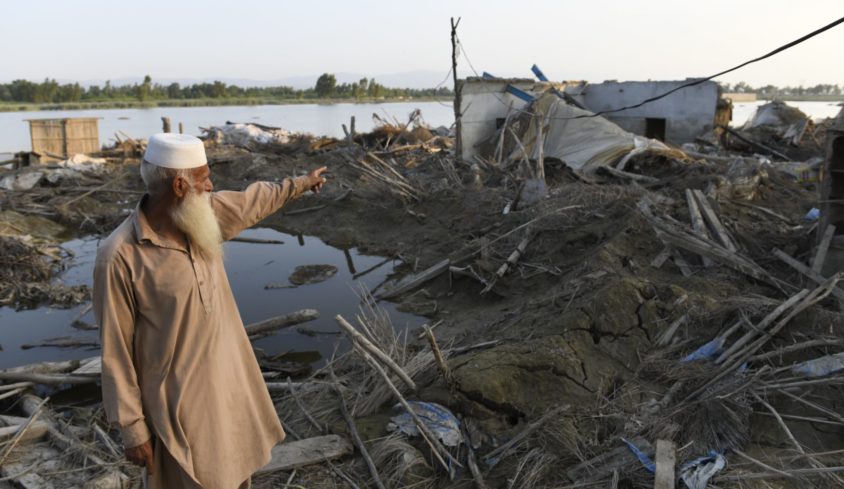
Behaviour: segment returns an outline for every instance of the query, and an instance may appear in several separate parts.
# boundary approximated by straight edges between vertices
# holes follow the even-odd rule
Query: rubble
[[[427,130],[417,115],[341,141],[310,137],[226,144],[211,130],[206,145],[216,188],[241,188],[245,181],[277,178],[326,164],[332,180],[319,195],[308,195],[265,223],[291,232],[317,235],[328,243],[353,244],[365,252],[400,258],[402,276],[361,294],[361,315],[339,324],[352,347],[303,377],[280,383],[268,360],[262,364],[290,440],[335,448],[336,459],[308,466],[272,465],[253,481],[256,488],[293,484],[309,487],[351,486],[418,487],[654,487],[654,476],[641,461],[646,457],[659,473],[668,470],[658,447],[677,446],[673,473],[691,487],[763,487],[770,479],[783,487],[836,487],[841,484],[840,443],[844,317],[840,309],[842,276],[823,268],[835,231],[803,218],[821,199],[789,166],[824,158],[823,141],[814,142],[809,126],[796,147],[788,128],[802,120],[783,109],[741,131],[744,137],[788,155],[791,150],[810,157],[784,163],[726,134],[726,148],[713,139],[680,148],[641,139],[550,94],[509,118],[473,161],[455,160],[452,140]],[[28,190],[3,191],[3,211],[40,217],[63,226],[101,232],[135,203],[124,194],[141,188],[131,175],[138,158],[107,157],[103,175],[82,173],[54,187],[42,180]],[[103,420],[96,409],[59,408],[89,450],[132,478],[137,471],[107,452],[112,433],[97,437],[90,426]],[[430,316],[431,328],[424,333],[397,331],[377,303],[385,299]],[[78,365],[32,372],[32,382],[79,378]],[[400,433],[385,436],[396,403],[401,404]],[[447,438],[425,412],[448,412]],[[46,446],[25,442],[13,451],[23,459]],[[4,216],[4,232],[13,233],[19,221]],[[762,138],[761,127],[776,127],[781,135]],[[11,379],[0,393],[21,389]],[[528,181],[543,183],[527,193]]]

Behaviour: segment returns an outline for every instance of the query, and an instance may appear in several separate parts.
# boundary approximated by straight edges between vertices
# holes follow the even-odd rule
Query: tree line
[[[742,81],[732,85],[728,83],[721,84],[725,92],[732,93],[753,93],[763,97],[802,96],[816,95],[819,96],[838,96],[844,94],[844,88],[836,84],[819,84],[812,86],[805,87],[801,85],[794,87],[790,86],[780,87],[770,84],[758,87],[754,87]]]
[[[141,102],[167,100],[258,98],[280,100],[305,99],[366,99],[448,97],[452,95],[451,89],[446,87],[423,89],[399,88],[389,88],[370,78],[363,78],[356,82],[338,84],[334,74],[325,73],[318,78],[314,88],[298,89],[288,86],[258,87],[242,87],[218,81],[183,86],[178,83],[162,84],[154,83],[148,74],[141,83],[114,86],[107,80],[103,86],[95,85],[84,87],[77,83],[60,84],[54,79],[46,79],[40,83],[20,79],[0,85],[0,101],[22,103],[50,103],[123,101],[136,100]]]

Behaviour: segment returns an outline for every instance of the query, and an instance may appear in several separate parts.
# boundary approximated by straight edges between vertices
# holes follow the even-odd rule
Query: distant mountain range
[[[433,71],[420,70],[407,72],[373,75],[338,72],[333,73],[337,79],[337,83],[349,83],[356,82],[363,78],[373,78],[381,85],[392,88],[433,88],[442,82],[447,74]],[[313,87],[321,73],[312,75],[287,77],[269,80],[260,80],[244,78],[220,77],[190,78],[157,78],[151,73],[153,83],[167,85],[176,82],[183,86],[199,83],[211,83],[218,80],[230,85],[246,87],[290,86],[296,89],[303,89]],[[129,85],[143,82],[144,74],[136,77],[126,77],[109,80],[113,86]],[[93,85],[104,86],[106,79],[86,80],[56,79],[61,84],[78,82],[85,87]],[[452,83],[450,77],[444,85],[450,87]]]

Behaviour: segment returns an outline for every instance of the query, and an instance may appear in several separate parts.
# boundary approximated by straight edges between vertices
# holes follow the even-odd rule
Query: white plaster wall
[[[464,161],[471,161],[478,152],[477,146],[485,140],[495,134],[496,128],[496,119],[505,118],[511,103],[514,110],[524,108],[528,103],[504,91],[507,85],[511,84],[519,89],[530,92],[536,83],[530,80],[507,80],[495,81],[480,80],[465,82],[461,90],[462,136],[462,157]]]
[[[676,144],[692,141],[697,136],[713,128],[717,102],[719,96],[717,83],[709,81],[696,86],[683,89],[664,98],[637,108],[604,116],[626,129],[638,134],[644,134],[644,118],[666,118],[666,141]],[[638,103],[649,98],[666,92],[688,81],[655,81],[653,82],[607,82],[587,85],[579,97],[587,108],[595,112],[614,109]]]

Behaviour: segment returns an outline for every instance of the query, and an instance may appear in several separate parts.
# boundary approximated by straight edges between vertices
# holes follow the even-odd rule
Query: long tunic
[[[187,474],[205,489],[233,489],[270,460],[270,450],[285,436],[247,336],[226,275],[222,258],[206,259],[189,244],[187,248],[153,232],[139,204],[133,213],[99,246],[94,272],[93,305],[101,336],[103,405],[110,423],[121,430],[125,447],[134,447],[148,441],[153,433]],[[230,239],[306,191],[307,179],[301,177],[276,183],[254,182],[241,192],[222,191],[212,193],[211,200],[225,240]]]

